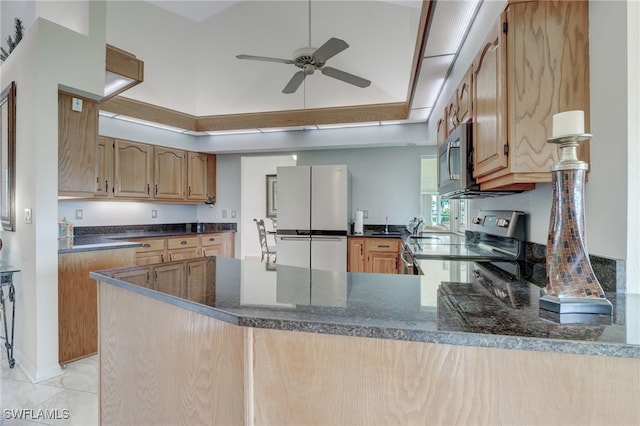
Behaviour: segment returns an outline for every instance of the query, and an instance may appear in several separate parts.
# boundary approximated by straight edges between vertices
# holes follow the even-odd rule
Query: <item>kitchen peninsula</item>
[[[90,276],[99,282],[100,376],[100,424],[425,424],[639,424],[637,401],[640,384],[640,345],[631,339],[638,335],[637,324],[625,322],[625,311],[639,303],[636,295],[611,294],[615,314],[587,325],[567,325],[545,318],[537,308],[540,288],[526,282],[510,282],[514,303],[483,281],[470,280],[477,266],[475,262],[422,260],[423,276],[332,272],[216,257],[170,263],[199,271],[189,282],[155,282],[154,265],[90,272]],[[482,299],[484,318],[473,314],[479,311],[465,308],[464,295]],[[448,279],[434,272],[447,269]]]

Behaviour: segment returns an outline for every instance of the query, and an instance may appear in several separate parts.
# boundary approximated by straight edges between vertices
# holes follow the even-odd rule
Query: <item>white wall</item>
[[[58,201],[58,218],[63,218],[77,226],[100,226],[123,225],[160,224],[183,223],[192,223],[197,222],[197,205],[164,204],[160,203],[128,202],[98,201]],[[83,219],[76,219],[75,213],[78,209],[82,210]],[[157,218],[152,218],[152,210],[156,210]]]
[[[252,219],[264,219],[266,228],[271,229],[272,223],[266,217],[266,174],[276,174],[278,166],[295,166],[296,162],[291,155],[272,155],[268,156],[241,156],[241,170],[242,180],[241,191],[242,195],[241,202],[242,210],[241,219],[242,237],[241,250],[241,257],[254,256],[261,256],[261,250],[255,223]],[[273,238],[268,237],[268,244],[274,244]]]
[[[58,299],[57,276],[58,269],[57,228],[57,144],[58,127],[57,116],[58,86],[63,85],[97,97],[101,96],[104,86],[105,4],[101,2],[90,2],[89,24],[90,36],[83,36],[45,20],[38,19],[29,28],[25,36],[6,62],[2,64],[1,87],[14,80],[17,86],[17,115],[16,132],[17,138],[16,167],[16,232],[1,232],[4,247],[0,256],[3,260],[18,267],[22,270],[16,277],[16,351],[17,364],[31,380],[38,381],[61,373],[58,361]],[[26,207],[33,209],[33,224],[26,224],[22,219]],[[79,17],[83,16],[84,5],[79,2]]]
[[[435,147],[417,146],[412,147],[377,148],[359,149],[321,150],[305,151],[298,153],[298,165],[341,164],[346,164],[351,172],[352,180],[352,213],[355,217],[355,209],[368,210],[368,219],[364,219],[364,224],[384,224],[386,216],[389,216],[389,224],[405,225],[410,216],[419,215],[420,209],[420,183],[421,155],[435,155]]]

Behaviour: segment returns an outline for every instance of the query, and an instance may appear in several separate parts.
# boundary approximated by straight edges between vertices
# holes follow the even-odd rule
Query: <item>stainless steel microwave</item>
[[[480,193],[480,186],[475,181],[473,177],[473,158],[472,127],[472,123],[463,123],[456,127],[446,140],[440,147],[438,151],[438,186],[440,195],[444,198],[469,198]]]

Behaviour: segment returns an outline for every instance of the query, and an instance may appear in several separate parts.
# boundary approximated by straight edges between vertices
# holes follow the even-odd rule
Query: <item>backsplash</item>
[[[129,234],[133,235],[145,233],[168,232],[199,232],[204,233],[209,232],[232,231],[237,231],[237,223],[199,223],[158,224],[138,225],[97,226],[92,226],[82,227],[76,226],[74,229],[74,237],[78,237],[90,235]]]
[[[589,258],[594,272],[603,289],[607,292],[613,292],[624,293],[626,290],[626,280],[625,276],[626,270],[625,262],[621,260],[590,255]],[[526,241],[525,249],[524,275],[527,280],[542,287],[546,287],[546,246],[539,244]]]

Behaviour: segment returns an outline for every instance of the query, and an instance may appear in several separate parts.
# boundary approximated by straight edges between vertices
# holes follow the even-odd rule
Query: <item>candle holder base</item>
[[[565,297],[561,298],[545,295],[539,299],[539,305],[540,309],[551,311],[561,315],[566,314],[590,314],[607,315],[611,316],[613,313],[613,306],[607,299],[603,298],[573,297]]]

